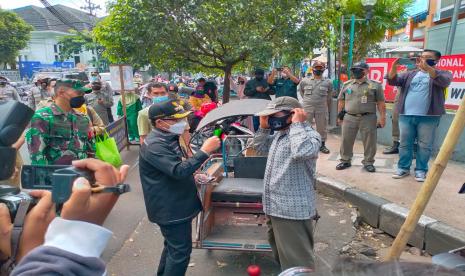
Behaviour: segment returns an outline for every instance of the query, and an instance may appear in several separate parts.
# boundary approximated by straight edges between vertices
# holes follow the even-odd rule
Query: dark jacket
[[[141,147],[139,161],[140,175],[148,218],[152,222],[163,225],[175,224],[187,221],[195,217],[202,209],[201,201],[198,196],[193,173],[208,159],[208,155],[201,151],[199,151],[191,158],[182,161],[183,154],[179,142],[179,136],[156,129],[154,129],[147,137]]]
[[[431,96],[431,101],[429,109],[427,115],[441,115],[445,114],[445,90],[450,84],[452,80],[452,74],[448,71],[435,69],[437,75],[435,79],[431,78],[429,85],[429,92]],[[409,91],[410,85],[413,79],[420,70],[413,70],[401,74],[397,74],[393,79],[388,79],[388,84],[401,87],[401,92],[396,108],[399,114],[404,114],[405,106],[405,100],[407,95]]]
[[[271,100],[270,94],[271,95],[275,94],[274,93],[269,85],[265,79],[259,80],[255,78],[247,82],[245,88],[244,93],[247,97],[255,99],[260,99]],[[270,88],[267,92],[263,93],[256,91],[257,86],[261,86],[265,88]]]

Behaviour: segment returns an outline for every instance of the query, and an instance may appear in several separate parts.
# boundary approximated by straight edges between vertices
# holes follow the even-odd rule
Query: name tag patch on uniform
[[[367,102],[367,96],[362,96],[361,98],[361,102],[362,104],[366,104]]]

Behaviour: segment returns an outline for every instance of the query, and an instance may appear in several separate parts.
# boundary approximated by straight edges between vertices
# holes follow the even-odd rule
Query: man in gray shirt
[[[269,236],[269,241],[276,259],[280,264],[282,270],[297,266],[314,267],[313,243],[313,228],[312,221],[317,217],[314,186],[315,182],[315,168],[321,143],[321,137],[310,125],[307,120],[307,115],[296,98],[284,96],[271,101],[265,110],[257,114],[260,118],[260,127],[255,136],[253,142],[254,147],[259,154],[268,154],[268,158],[264,178],[263,209],[268,218]],[[275,132],[271,135],[271,131]]]
[[[97,113],[102,120],[105,125],[109,125],[109,117],[107,112],[107,108],[111,108],[113,105],[113,98],[106,93],[102,91],[102,85],[100,81],[91,83],[92,89],[92,93],[85,95],[87,105],[91,106]]]

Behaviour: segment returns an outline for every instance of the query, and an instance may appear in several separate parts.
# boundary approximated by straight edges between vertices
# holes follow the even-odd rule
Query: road
[[[131,193],[123,195],[120,199],[104,225],[114,232],[113,237],[103,255],[103,259],[108,263],[108,275],[118,276],[129,275],[154,275],[162,249],[163,239],[157,226],[147,220],[139,178],[138,163],[138,147],[134,146],[129,150],[123,153],[123,158],[131,167],[127,181],[132,187]],[[319,194],[318,199],[318,209],[322,217],[316,227],[315,246],[318,271],[322,273],[329,271],[334,262],[338,259],[339,251],[344,245],[352,240],[355,234],[355,229],[352,224],[351,217],[353,210],[348,204]],[[191,262],[187,275],[243,275],[249,265],[256,264],[261,267],[264,275],[278,275],[279,267],[273,260],[270,254],[252,254],[221,251],[193,250]]]

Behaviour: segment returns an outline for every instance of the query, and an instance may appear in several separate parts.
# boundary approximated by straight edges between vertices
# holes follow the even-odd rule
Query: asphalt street
[[[154,275],[158,264],[163,244],[163,238],[157,226],[147,220],[139,177],[138,160],[138,147],[132,146],[130,151],[123,151],[123,158],[131,167],[126,183],[131,184],[132,192],[122,196],[106,221],[104,226],[114,232],[113,237],[103,255],[103,259],[108,265],[108,275],[119,276],[128,275]],[[351,219],[354,210],[346,203],[319,194],[318,199],[318,207],[321,218],[317,225],[315,235],[315,249],[318,275],[325,275],[339,257],[339,251],[345,244],[353,239],[355,232]],[[276,275],[280,272],[279,267],[274,261],[271,254],[245,253],[226,251],[211,251],[194,249],[187,275],[245,275],[248,265],[256,264],[260,266],[264,275]]]

